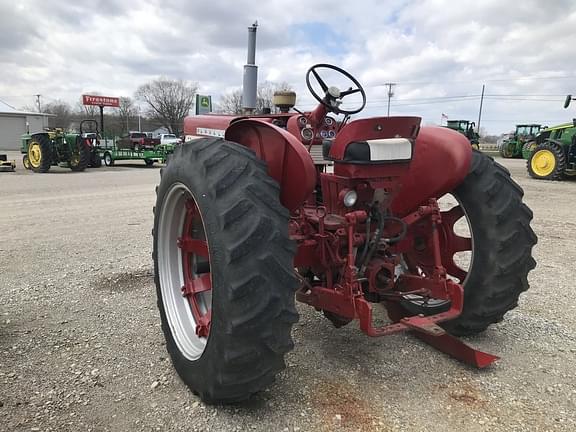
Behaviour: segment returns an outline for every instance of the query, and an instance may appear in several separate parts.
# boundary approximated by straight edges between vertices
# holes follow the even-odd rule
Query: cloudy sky
[[[422,116],[425,123],[438,123],[443,112],[453,119],[477,119],[482,85],[486,84],[482,125],[489,133],[504,133],[520,122],[560,123],[574,118],[573,108],[565,111],[561,106],[567,92],[576,94],[576,58],[575,54],[576,4],[575,0],[527,0],[515,2],[496,0],[449,1],[439,0],[357,0],[353,2],[314,0],[268,1],[120,0],[0,0],[0,99],[16,107],[33,106],[35,94],[41,94],[44,102],[61,99],[75,104],[82,93],[96,91],[109,96],[132,96],[137,86],[161,75],[198,82],[200,93],[211,94],[215,98],[240,86],[246,55],[247,27],[258,19],[257,61],[260,80],[287,81],[298,92],[298,107],[309,109],[313,105],[304,83],[305,71],[314,63],[326,62],[342,66],[356,76],[366,89],[368,101],[364,115],[386,114],[387,82],[396,83],[390,114]]]

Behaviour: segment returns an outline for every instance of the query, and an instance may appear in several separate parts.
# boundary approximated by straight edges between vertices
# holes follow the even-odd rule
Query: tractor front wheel
[[[482,332],[491,324],[500,321],[507,312],[516,307],[520,294],[529,288],[527,275],[536,266],[531,251],[538,240],[530,226],[532,212],[522,201],[523,191],[511,178],[509,172],[487,155],[474,151],[469,174],[451,194],[457,203],[450,209],[441,212],[442,220],[440,231],[442,260],[448,275],[461,284],[464,290],[464,302],[462,314],[454,320],[441,325],[454,335],[469,335]],[[433,265],[433,251],[427,246],[416,248],[405,257],[412,271],[431,273]],[[393,313],[392,319],[399,319],[402,315],[425,314],[427,308],[432,313],[442,312],[446,306],[441,302],[407,299],[403,311]],[[417,244],[430,245],[430,240],[424,237]],[[461,235],[464,224],[469,234]],[[458,222],[462,219],[466,221],[463,225]]]
[[[522,147],[522,158],[526,160],[529,160],[537,145],[537,141],[529,141],[525,143],[524,143]]]
[[[268,176],[265,163],[257,159],[253,152],[237,144],[216,138],[207,138],[177,147],[169,163],[161,172],[161,181],[157,191],[153,236],[153,253],[158,304],[167,349],[177,372],[186,385],[208,403],[231,403],[243,400],[268,386],[285,366],[284,355],[292,349],[291,328],[298,318],[295,306],[294,292],[298,285],[293,268],[295,246],[288,236],[289,213],[279,202],[279,185]]]
[[[561,180],[564,178],[564,174],[566,167],[566,156],[562,147],[562,146],[555,142],[549,141],[536,146],[533,152],[527,162],[527,169],[530,177],[537,179],[554,180]]]
[[[29,170],[31,169],[31,165],[30,164],[28,155],[27,154],[23,156],[23,165],[25,169]]]
[[[501,144],[500,149],[500,155],[504,158],[513,158],[514,156],[514,150],[516,143],[505,142]]]

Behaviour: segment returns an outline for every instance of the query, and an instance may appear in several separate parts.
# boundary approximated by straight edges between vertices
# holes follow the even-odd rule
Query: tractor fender
[[[416,210],[418,206],[423,204],[430,198],[438,198],[451,191],[462,182],[469,172],[472,156],[471,144],[465,136],[458,132],[444,127],[426,126],[421,128],[415,143],[413,158],[407,171],[401,179],[401,189],[392,202],[392,209],[395,214],[404,215]]]
[[[225,139],[245,146],[255,151],[257,157],[266,162],[268,167],[268,174],[280,184],[280,200],[283,206],[292,212],[300,207],[312,194],[317,182],[317,175],[313,160],[304,145],[296,138],[285,130],[265,121],[254,119],[247,119],[234,122],[226,129]]]

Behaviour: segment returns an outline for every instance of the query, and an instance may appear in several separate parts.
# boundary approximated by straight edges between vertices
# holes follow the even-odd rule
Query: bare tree
[[[56,116],[49,118],[49,122],[52,126],[61,128],[68,129],[72,120],[72,110],[69,104],[60,100],[56,100],[44,106],[43,111]]]
[[[182,132],[183,120],[188,114],[194,102],[194,98],[197,90],[197,84],[188,82],[183,80],[173,80],[163,77],[143,85],[138,88],[135,94],[136,98],[146,102],[149,108],[147,113],[150,118],[157,121],[172,133],[178,135]]]
[[[228,114],[242,114],[242,89],[238,89],[233,91],[222,96],[219,101],[217,105],[217,112]]]
[[[274,93],[277,91],[287,91],[292,90],[291,86],[285,82],[278,83],[266,81],[259,85],[257,90],[256,109],[256,113],[262,113],[265,108],[269,108],[273,114],[279,110],[275,107],[272,102]]]
[[[77,114],[84,118],[95,119],[99,116],[99,107],[90,105],[84,105],[82,96],[81,95],[78,104],[77,102],[76,108]],[[93,91],[86,94],[95,95],[100,95],[100,92]]]
[[[266,81],[259,85],[257,91],[256,106],[255,113],[261,113],[268,107],[272,113],[278,112],[278,110],[272,103],[274,93],[277,91],[281,91],[292,90],[291,86],[285,82],[278,83]],[[222,96],[218,105],[218,112],[230,114],[240,114],[243,112],[242,95],[242,89],[238,89]]]
[[[119,100],[118,116],[119,116],[121,130],[127,132],[130,130],[129,123],[131,118],[137,115],[137,109],[133,101],[130,97],[120,97]]]

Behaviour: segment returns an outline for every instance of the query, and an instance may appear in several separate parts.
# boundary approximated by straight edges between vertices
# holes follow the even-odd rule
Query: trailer
[[[169,155],[174,151],[174,147],[169,145],[160,145],[152,149],[142,149],[138,150],[126,149],[121,149],[114,147],[104,147],[99,149],[100,157],[103,159],[106,166],[113,166],[116,161],[125,160],[143,160],[147,166],[151,166],[156,162],[165,163]]]

